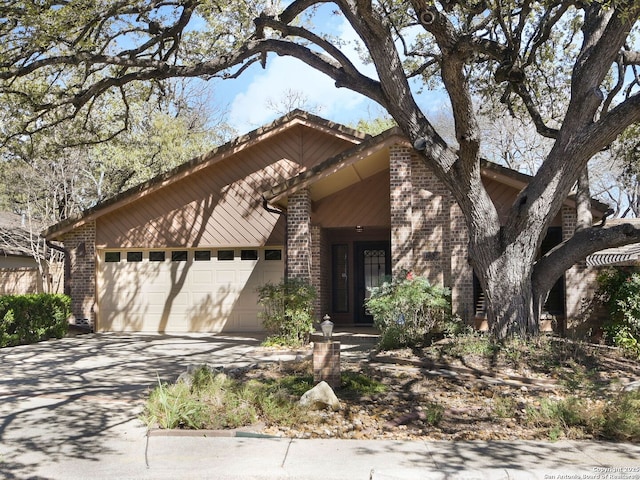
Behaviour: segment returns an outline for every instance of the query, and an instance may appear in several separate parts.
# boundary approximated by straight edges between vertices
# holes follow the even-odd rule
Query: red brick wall
[[[95,222],[90,222],[66,234],[63,239],[65,247],[68,253],[70,269],[67,280],[72,301],[72,320],[80,324],[95,325],[96,277]]]
[[[589,333],[588,330],[597,325],[593,318],[590,318],[589,313],[586,309],[597,288],[596,276],[597,270],[586,265],[586,259],[568,269],[565,273],[565,301],[566,323],[566,336],[577,336],[581,337]],[[575,209],[564,206],[562,210],[562,227],[563,241],[571,237],[575,231],[577,220]]]
[[[390,164],[391,242],[391,265],[393,274],[398,275],[404,270],[412,270],[414,267],[412,229],[412,219],[413,215],[412,200],[411,165],[412,167],[411,151],[408,147],[394,146],[389,149],[390,153]]]
[[[452,288],[452,299],[454,311],[466,320],[471,322],[473,311],[473,281],[472,270],[468,260],[468,236],[462,213],[444,184],[435,177],[426,164],[417,157],[409,147],[394,146],[390,148],[391,222],[392,240],[392,271],[396,275],[405,270],[411,270],[420,275],[425,275],[432,284],[443,285]]]

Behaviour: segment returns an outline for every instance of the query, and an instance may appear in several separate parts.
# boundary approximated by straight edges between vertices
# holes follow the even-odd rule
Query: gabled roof
[[[352,170],[351,181],[344,178],[334,183],[334,192],[381,170],[380,163],[372,159],[392,145],[399,144],[411,147],[410,143],[398,127],[393,127],[376,136],[371,137],[349,149],[275,186],[263,195],[268,202],[283,204],[283,199],[301,189],[325,181],[329,176],[336,177],[340,171]],[[486,160],[482,160],[481,171],[483,176],[519,190],[523,188],[528,184],[532,177],[526,174]],[[610,207],[596,199],[592,199],[592,208],[601,216]],[[314,196],[313,187],[311,195],[313,200],[331,193],[327,188],[322,188]],[[566,202],[575,207],[575,201],[572,196]]]
[[[326,178],[342,174],[342,181],[334,181],[332,190],[336,191],[389,167],[386,155],[381,157],[380,153],[385,151],[391,145],[402,143],[411,146],[398,127],[394,127],[374,137],[371,137],[350,149],[330,158],[274,187],[264,194],[265,200],[276,203],[287,196],[312,184],[316,186]],[[332,192],[325,187],[319,195],[324,196]],[[317,199],[312,191],[312,199]]]
[[[49,227],[40,234],[46,238],[51,239],[59,236],[120,207],[134,200],[138,199],[169,185],[241,151],[257,144],[281,132],[299,125],[305,126],[345,140],[357,145],[370,136],[345,126],[322,118],[301,110],[295,110],[269,124],[252,131],[189,161],[155,177],[124,192],[99,203],[81,213]]]
[[[21,216],[10,212],[0,211],[0,255],[9,256],[15,256],[32,257],[33,255],[31,246],[32,236],[29,230],[23,225],[23,221]]]
[[[388,168],[388,157],[386,153],[389,146],[397,144],[411,145],[398,127],[394,127],[376,136],[371,136],[342,125],[300,110],[295,110],[269,124],[237,138],[152,179],[111,198],[97,204],[78,215],[71,217],[48,228],[41,235],[49,239],[55,238],[101,216],[193,174],[288,129],[302,125],[351,142],[354,146],[334,156],[272,188],[264,194],[266,200],[273,203],[281,203],[289,195],[310,185],[312,189],[312,197],[324,197]],[[530,180],[531,176],[488,161],[482,161],[482,174],[486,177],[518,189],[523,188]],[[598,212],[603,213],[609,206],[594,200],[591,206]],[[574,205],[573,199],[569,198],[567,202]]]

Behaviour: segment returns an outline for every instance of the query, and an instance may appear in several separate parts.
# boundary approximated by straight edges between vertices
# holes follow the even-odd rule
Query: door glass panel
[[[365,293],[365,299],[370,297],[370,293],[369,289],[371,288],[380,286],[385,281],[386,271],[385,266],[386,262],[384,249],[366,249],[363,251],[364,271]]]
[[[333,253],[332,251],[333,266],[332,270],[333,292],[333,311],[343,313],[349,311],[348,278],[348,246],[344,244],[332,245]]]

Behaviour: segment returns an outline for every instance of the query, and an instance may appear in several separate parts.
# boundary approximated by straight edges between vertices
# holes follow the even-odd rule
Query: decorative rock
[[[626,385],[625,386],[623,390],[626,392],[635,391],[640,390],[640,381],[634,381],[632,382],[631,382]]]
[[[339,410],[340,406],[339,401],[331,387],[324,381],[322,381],[311,389],[303,394],[300,400],[300,405],[311,409],[320,410],[330,408],[334,411]]]
[[[177,379],[175,383],[184,383],[190,387],[192,383],[194,373],[200,368],[204,368],[208,370],[214,377],[218,374],[223,371],[223,367],[219,366],[215,366],[208,364],[200,364],[196,365],[188,365],[186,371],[180,374]]]

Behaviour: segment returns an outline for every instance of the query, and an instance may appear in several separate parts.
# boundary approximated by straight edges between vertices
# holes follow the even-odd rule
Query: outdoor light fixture
[[[323,318],[324,321],[321,324],[321,328],[323,335],[325,341],[328,342],[330,341],[332,336],[334,323],[330,321],[330,317],[327,313]]]
[[[362,233],[363,231],[363,227],[361,225],[357,225],[355,228],[357,233]]]

